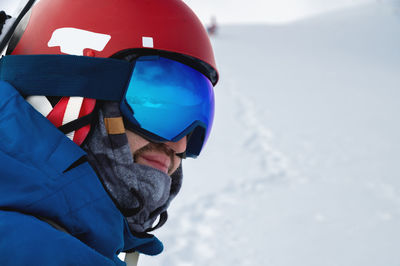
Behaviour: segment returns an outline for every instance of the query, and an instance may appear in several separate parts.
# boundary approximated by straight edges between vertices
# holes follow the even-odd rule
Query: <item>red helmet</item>
[[[214,85],[219,81],[212,47],[205,28],[190,8],[180,0],[81,0],[77,1],[65,0],[41,0],[33,7],[29,21],[12,54],[70,54],[100,57],[113,57],[134,51],[134,53],[155,54],[163,55],[191,66],[207,76]]]
[[[180,0],[81,0],[77,1],[65,0],[40,0],[24,18],[16,30],[9,44],[8,53],[15,55],[54,54],[66,54],[108,58],[109,57],[122,58],[130,54],[139,55],[160,55],[186,64],[202,73],[215,85],[219,79],[211,44],[205,28],[190,8]],[[91,99],[69,101],[69,97],[64,98],[53,109],[49,108],[44,114],[50,121],[58,127],[90,113],[94,109],[95,100]],[[69,136],[79,145],[84,141],[90,129],[88,124],[85,129],[80,129],[73,132],[74,136]],[[47,100],[43,99],[35,108],[42,107]],[[70,109],[74,110],[74,115],[66,114]],[[74,103],[75,108],[70,108],[73,102],[79,102],[79,104]]]

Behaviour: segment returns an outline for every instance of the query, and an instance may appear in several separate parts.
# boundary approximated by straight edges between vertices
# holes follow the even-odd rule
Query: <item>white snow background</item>
[[[170,218],[166,225],[155,233],[165,243],[165,252],[157,257],[140,256],[139,265],[188,266],[207,265],[336,266],[400,266],[400,118],[400,16],[393,6],[381,1],[364,5],[336,11],[286,25],[250,25],[220,26],[218,35],[212,38],[221,78],[216,88],[216,111],[213,131],[206,148],[198,159],[184,161],[184,187],[170,208]]]

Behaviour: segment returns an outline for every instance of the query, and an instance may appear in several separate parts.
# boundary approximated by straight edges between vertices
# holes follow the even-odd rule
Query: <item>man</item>
[[[218,79],[213,53],[206,31],[192,11],[181,0],[79,0],[40,0],[23,19],[16,30],[0,66],[0,230],[0,265],[125,265],[116,256],[121,252],[137,252],[152,255],[159,254],[163,248],[161,242],[149,232],[163,225],[167,219],[167,207],[180,190],[182,179],[182,158],[197,157],[204,146],[210,133],[214,113],[214,100],[213,87]]]

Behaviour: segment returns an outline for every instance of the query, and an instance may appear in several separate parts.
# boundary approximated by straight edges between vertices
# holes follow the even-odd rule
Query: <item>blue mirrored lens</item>
[[[198,132],[200,127],[204,132],[193,134],[194,138],[189,141],[187,150],[188,156],[197,156],[207,139],[211,129],[214,113],[214,97],[212,84],[204,75],[190,67],[181,63],[161,57],[152,57],[140,57],[136,62],[126,95],[126,101],[133,111],[133,118],[126,117],[141,128],[169,141],[177,141],[195,129],[195,127]]]

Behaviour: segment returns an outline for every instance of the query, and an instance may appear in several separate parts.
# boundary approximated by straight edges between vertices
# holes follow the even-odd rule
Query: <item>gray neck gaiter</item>
[[[156,228],[158,228],[166,221],[167,217],[166,211],[170,203],[179,191],[182,183],[182,170],[181,165],[178,169],[171,177],[164,173],[151,167],[134,163],[126,135],[125,133],[110,133],[106,131],[105,118],[121,118],[118,104],[113,102],[105,102],[99,112],[98,121],[92,130],[91,134],[82,147],[87,153],[89,162],[96,172],[105,189],[121,212],[126,218],[130,228],[133,233],[141,233],[151,231],[155,228],[151,228],[155,220],[160,216],[160,221]]]

